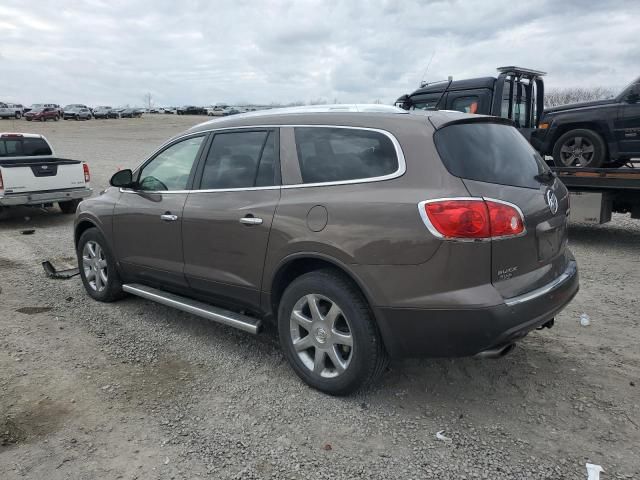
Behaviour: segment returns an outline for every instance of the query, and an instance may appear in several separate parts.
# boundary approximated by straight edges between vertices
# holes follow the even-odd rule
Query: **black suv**
[[[542,155],[552,155],[557,167],[584,167],[597,168],[603,166],[616,167],[624,165],[632,158],[640,156],[640,77],[624,88],[616,98],[555,107],[546,109],[539,123],[539,128],[531,135],[531,143]]]

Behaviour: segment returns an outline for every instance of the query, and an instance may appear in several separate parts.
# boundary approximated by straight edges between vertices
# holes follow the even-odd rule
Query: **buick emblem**
[[[556,214],[559,206],[557,197],[556,196],[550,189],[546,193],[546,200],[550,210],[552,214]]]

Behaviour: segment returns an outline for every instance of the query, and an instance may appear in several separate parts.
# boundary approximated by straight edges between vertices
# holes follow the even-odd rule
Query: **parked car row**
[[[113,118],[140,118],[146,110],[139,108],[115,108],[108,106],[100,106],[93,108],[83,104],[70,104],[62,108],[57,104],[34,104],[30,107],[26,108],[19,104],[8,103],[0,102],[0,118],[25,119],[28,121],[43,121],[52,120],[57,121],[61,119],[68,120],[81,120]]]

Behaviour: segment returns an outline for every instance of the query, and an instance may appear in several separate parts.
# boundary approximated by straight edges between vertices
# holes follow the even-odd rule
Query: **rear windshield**
[[[39,156],[52,155],[52,151],[46,141],[40,138],[4,138],[0,140],[0,158],[18,156]]]
[[[514,127],[492,123],[468,123],[451,125],[435,132],[434,139],[438,152],[445,166],[451,174],[461,178],[491,183],[539,189],[540,183],[536,176],[548,170],[544,161],[528,142]]]

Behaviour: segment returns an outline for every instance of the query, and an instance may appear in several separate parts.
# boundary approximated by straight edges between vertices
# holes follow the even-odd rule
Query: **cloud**
[[[170,105],[244,101],[263,103],[322,99],[345,102],[392,101],[417,87],[433,54],[433,59],[424,80],[494,75],[497,66],[514,64],[549,71],[546,82],[549,87],[580,86],[622,86],[640,73],[631,69],[640,65],[640,47],[637,41],[637,26],[640,22],[640,3],[634,0],[514,2],[510,0],[461,1],[381,0],[338,2],[319,0],[300,1],[268,0],[259,2],[236,0],[174,2],[169,0],[40,2],[36,0],[4,0],[0,10],[1,44],[0,99],[9,101],[105,104],[141,104],[144,93],[151,92],[157,104]]]

